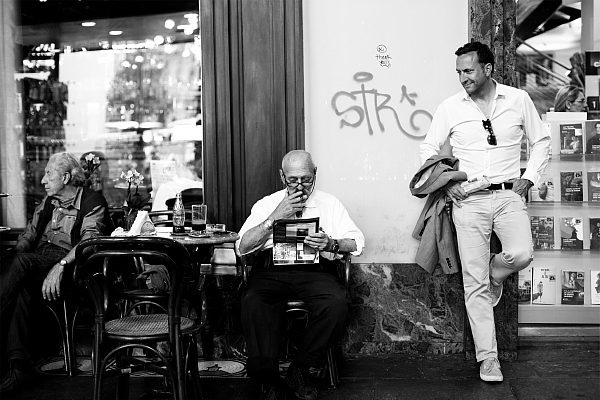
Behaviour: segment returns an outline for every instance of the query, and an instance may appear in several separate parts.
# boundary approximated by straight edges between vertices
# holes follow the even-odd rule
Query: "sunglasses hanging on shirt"
[[[497,140],[493,130],[492,125],[490,119],[486,119],[488,120],[482,120],[483,125],[484,129],[488,131],[488,135],[487,140],[488,144],[491,145],[496,146],[497,144]]]

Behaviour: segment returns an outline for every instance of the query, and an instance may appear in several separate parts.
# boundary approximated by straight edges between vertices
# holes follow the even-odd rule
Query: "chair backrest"
[[[182,200],[184,207],[191,207],[191,205],[199,204],[203,204],[203,188],[190,188],[184,190],[181,192],[182,196]],[[170,211],[173,207],[175,202],[175,198],[170,198],[164,202]]]
[[[166,227],[172,226],[173,218],[173,211],[171,208],[170,210],[152,211],[149,212],[148,215],[155,226],[168,226]],[[185,226],[191,226],[191,209],[185,209]]]
[[[102,319],[106,318],[108,289],[106,286],[110,284],[107,278],[109,274],[106,268],[115,266],[120,263],[106,263],[105,260],[112,259],[135,259],[140,257],[152,264],[163,264],[169,272],[171,283],[171,288],[167,310],[169,315],[176,318],[181,316],[181,305],[185,287],[185,279],[192,271],[189,253],[183,245],[170,239],[157,237],[99,237],[84,240],[76,248],[77,271],[79,276],[83,277],[92,300],[96,317]]]

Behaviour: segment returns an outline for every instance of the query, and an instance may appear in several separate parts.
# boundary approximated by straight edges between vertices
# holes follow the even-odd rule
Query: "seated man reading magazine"
[[[345,289],[334,275],[326,272],[328,260],[342,257],[345,252],[360,256],[364,246],[364,236],[352,220],[344,207],[336,197],[316,189],[316,168],[310,154],[305,151],[295,150],[285,155],[279,173],[285,188],[261,199],[253,207],[250,215],[239,232],[240,238],[236,244],[242,255],[254,254],[255,260],[247,289],[242,300],[242,323],[248,351],[247,367],[249,376],[264,385],[261,399],[283,399],[285,394],[284,384],[279,378],[278,352],[284,323],[287,299],[300,299],[307,304],[311,316],[296,359],[290,364],[285,381],[299,399],[317,399],[317,391],[311,382],[309,368],[320,366],[328,347],[340,339],[349,318]],[[273,263],[273,227],[275,222],[295,218],[309,219],[318,218],[318,229],[308,229],[302,243],[304,247],[315,249],[319,252],[318,262],[298,263]]]

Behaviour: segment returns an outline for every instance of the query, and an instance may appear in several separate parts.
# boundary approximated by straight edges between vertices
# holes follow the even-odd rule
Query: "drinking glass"
[[[192,205],[192,231],[196,232],[205,233],[206,229],[206,225],[207,205]]]

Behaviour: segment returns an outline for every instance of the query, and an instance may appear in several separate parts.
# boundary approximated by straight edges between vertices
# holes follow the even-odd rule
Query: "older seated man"
[[[279,171],[280,178],[286,188],[261,199],[252,208],[251,213],[239,232],[240,239],[236,244],[241,255],[254,253],[255,259],[251,276],[242,301],[242,323],[248,351],[247,369],[249,376],[263,384],[261,399],[275,400],[284,398],[285,390],[279,378],[278,358],[287,300],[300,299],[307,304],[311,316],[296,359],[290,364],[285,381],[299,399],[308,400],[317,399],[317,391],[311,382],[309,367],[319,367],[328,347],[340,339],[349,318],[345,289],[332,274],[326,272],[329,260],[342,257],[344,253],[361,254],[364,246],[364,236],[339,200],[334,196],[315,189],[317,170],[309,153],[304,151],[292,151],[283,158],[282,167]],[[314,264],[276,266],[273,261],[273,225],[276,220],[300,218],[319,218],[320,231],[307,235],[303,244],[320,252],[320,263]]]
[[[10,392],[25,384],[29,380],[30,356],[27,346],[29,327],[29,309],[32,296],[36,296],[41,285],[42,297],[47,300],[54,300],[60,298],[61,284],[65,267],[75,262],[75,247],[81,240],[102,235],[112,226],[106,200],[102,195],[81,186],[84,181],[84,174],[77,158],[68,153],[58,153],[51,156],[48,162],[41,182],[48,194],[36,209],[24,232],[19,236],[16,246],[16,254],[0,266],[0,315],[6,335],[5,339],[6,353],[10,368],[0,383],[0,393]]]

